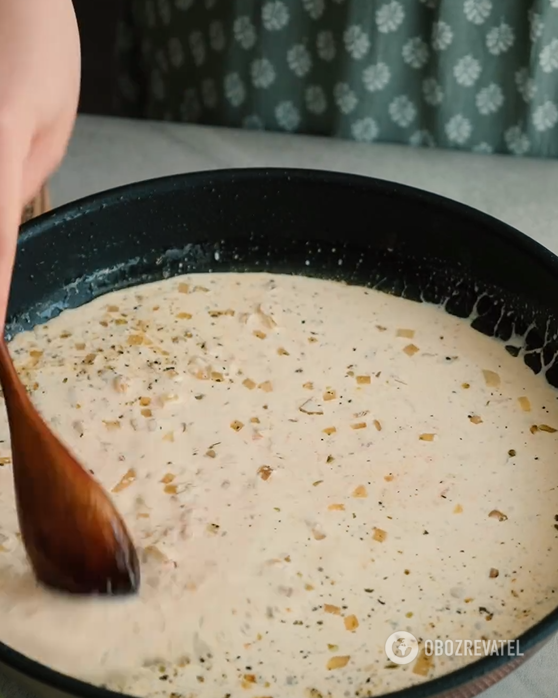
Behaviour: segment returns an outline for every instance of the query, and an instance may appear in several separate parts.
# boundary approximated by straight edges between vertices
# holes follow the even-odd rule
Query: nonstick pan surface
[[[9,336],[54,317],[66,308],[76,307],[112,290],[191,272],[256,271],[310,275],[364,285],[419,302],[435,302],[454,315],[469,319],[474,329],[503,340],[509,353],[538,373],[542,371],[550,384],[558,388],[558,257],[506,224],[458,203],[399,184],[344,174],[310,170],[246,169],[187,174],[148,181],[101,193],[52,211],[22,226],[6,329]],[[472,696],[508,672],[517,663],[504,656],[489,656],[446,676],[389,695],[395,698],[432,698],[436,696]],[[61,675],[30,660],[0,643],[0,663],[22,680],[32,681],[34,690],[46,689],[81,698],[115,698],[119,695]],[[519,639],[522,653],[536,649],[558,629],[558,608]]]

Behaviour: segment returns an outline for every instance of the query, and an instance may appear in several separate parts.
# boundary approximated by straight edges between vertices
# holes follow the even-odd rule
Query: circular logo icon
[[[395,664],[402,665],[408,664],[415,660],[419,652],[418,641],[411,633],[404,631],[398,631],[390,635],[387,639],[385,645],[385,652],[389,660]]]

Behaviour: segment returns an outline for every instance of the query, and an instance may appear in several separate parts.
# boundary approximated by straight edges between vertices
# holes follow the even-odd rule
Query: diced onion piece
[[[418,347],[412,343],[407,345],[403,348],[404,354],[405,352],[408,356],[412,356],[414,355],[420,351]]]
[[[409,329],[398,329],[396,332],[396,336],[399,337],[407,338],[411,339],[414,338],[415,332],[415,330]]]
[[[329,659],[326,665],[327,670],[332,670],[339,669],[344,667],[348,664],[350,660],[350,655],[344,656],[334,656]]]
[[[120,421],[116,420],[103,420],[103,422],[108,431],[112,431],[117,430],[121,428],[121,424]]]
[[[143,335],[136,334],[132,334],[128,336],[127,343],[132,346],[137,346],[142,344],[144,340],[144,339]]]
[[[121,491],[125,489],[132,484],[136,477],[136,471],[133,469],[129,469],[122,477],[120,481],[112,488],[112,492],[116,493]]]
[[[324,603],[324,611],[327,613],[335,615],[341,615],[341,608],[338,606],[326,603],[325,605]]]
[[[266,481],[270,478],[273,471],[271,467],[267,465],[263,465],[258,469],[257,473],[262,480]]]
[[[118,393],[125,393],[128,389],[128,385],[123,376],[118,375],[113,379],[112,383],[114,390]]]
[[[486,385],[489,387],[498,387],[501,382],[500,375],[493,371],[486,369],[482,371],[485,381]]]
[[[387,537],[387,533],[385,530],[375,527],[374,527],[372,535],[372,537],[375,541],[379,542],[383,542],[385,541]]]
[[[412,670],[413,673],[420,676],[427,676],[433,666],[433,656],[427,655],[424,648],[422,648],[416,660]]]
[[[323,410],[320,405],[316,404],[314,400],[311,398],[302,403],[299,407],[299,411],[305,414],[312,415],[323,415]]]
[[[505,521],[509,518],[505,514],[498,510],[494,509],[487,515],[491,518],[496,519],[501,522]]]

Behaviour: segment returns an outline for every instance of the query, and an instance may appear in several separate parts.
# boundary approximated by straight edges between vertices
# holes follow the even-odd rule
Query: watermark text
[[[432,640],[428,639],[421,642],[423,655],[429,657],[451,656],[472,657],[483,657],[492,655],[514,657],[521,657],[525,655],[521,650],[519,640],[486,640],[440,639]],[[391,634],[385,642],[385,651],[389,660],[395,664],[403,665],[408,664],[416,659],[421,648],[416,637],[407,631],[399,631]]]
[[[515,640],[508,641],[506,640],[445,640],[438,639],[424,641],[424,651],[426,656],[464,656],[479,657],[492,655],[511,656],[524,656],[520,650],[519,641]]]

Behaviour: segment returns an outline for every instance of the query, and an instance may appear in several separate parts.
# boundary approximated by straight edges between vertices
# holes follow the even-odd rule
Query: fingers
[[[47,179],[59,165],[65,154],[74,122],[74,114],[71,118],[61,119],[58,123],[36,135],[30,144],[27,138],[28,131],[17,127],[13,122],[5,124],[0,115],[0,331],[3,331],[5,321],[17,244],[17,239],[23,208],[36,196]]]
[[[33,141],[23,167],[22,194],[24,204],[30,202],[38,193],[47,180],[57,169],[65,156],[74,121],[73,113],[71,118],[62,120],[50,129],[37,135]]]
[[[22,213],[22,169],[25,156],[25,147],[14,136],[13,132],[7,135],[5,130],[0,127],[0,330],[3,331],[16,249],[18,232]]]
[[[30,142],[29,135],[32,131],[28,123],[25,128],[23,122],[0,117],[0,332],[4,326],[17,244],[17,238],[23,209],[37,194],[47,179],[59,165],[65,154],[76,115],[70,109],[67,117],[59,119],[48,128],[41,131]]]

